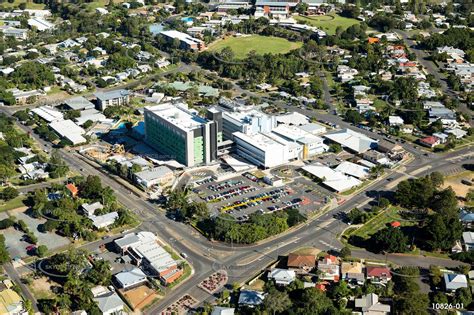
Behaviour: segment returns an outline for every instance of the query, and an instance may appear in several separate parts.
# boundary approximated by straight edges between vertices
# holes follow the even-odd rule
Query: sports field
[[[317,16],[295,16],[295,20],[302,22],[306,22],[306,24],[317,27],[324,31],[329,35],[334,35],[337,27],[341,26],[344,30],[351,26],[355,24],[359,24],[360,21],[350,18],[343,17],[339,15],[327,14],[329,15]]]
[[[209,45],[208,49],[211,51],[219,51],[226,47],[230,47],[233,51],[236,58],[240,59],[245,58],[250,51],[255,50],[257,54],[263,54],[268,53],[275,54],[279,53],[284,54],[290,51],[298,48],[302,46],[302,42],[291,42],[283,38],[255,35],[250,35],[252,36],[230,37],[220,40],[219,40]]]

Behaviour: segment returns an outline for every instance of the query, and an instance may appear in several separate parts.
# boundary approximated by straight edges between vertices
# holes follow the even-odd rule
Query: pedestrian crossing
[[[442,174],[446,176],[454,175],[462,172],[466,170],[461,167],[462,166],[458,166],[451,168],[447,170],[442,171]]]
[[[340,251],[340,248],[336,246],[334,246],[331,244],[327,243],[327,242],[322,240],[318,240],[318,242],[324,246],[329,249],[332,249],[336,251]]]

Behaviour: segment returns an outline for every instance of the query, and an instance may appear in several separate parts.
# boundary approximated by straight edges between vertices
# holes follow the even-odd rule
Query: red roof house
[[[367,279],[369,279],[373,281],[371,282],[378,283],[376,282],[382,283],[386,283],[391,280],[392,276],[389,268],[384,266],[368,266],[366,269],[366,273]]]
[[[401,223],[398,221],[393,221],[391,224],[392,227],[397,228],[401,226]]]
[[[422,145],[432,148],[435,146],[440,144],[440,139],[434,136],[430,136],[419,140]]]
[[[74,183],[70,183],[66,185],[66,187],[70,192],[72,196],[72,197],[76,197],[78,192],[78,188],[76,187]]]

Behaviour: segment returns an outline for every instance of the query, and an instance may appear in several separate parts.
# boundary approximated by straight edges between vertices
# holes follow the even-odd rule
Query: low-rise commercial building
[[[148,189],[156,185],[164,186],[170,184],[174,178],[173,171],[169,168],[165,166],[161,166],[147,170],[142,171],[134,174],[137,184],[141,186],[146,189]]]
[[[198,51],[203,50],[206,46],[205,47],[205,42],[199,39],[193,37],[185,33],[180,32],[175,30],[166,30],[168,31],[163,31],[159,33],[162,36],[168,41],[172,43],[175,40],[179,41],[180,47],[184,49],[192,50],[196,50]]]
[[[130,270],[123,271],[115,275],[114,274],[114,278],[119,287],[125,290],[127,290],[141,285],[147,282],[147,278],[146,274],[140,269],[138,268],[134,268]]]
[[[85,143],[88,141],[82,136],[85,134],[85,130],[76,124],[71,120],[63,120],[59,121],[56,121],[49,124],[49,127],[53,129],[59,136],[68,140],[72,145],[76,145]]]
[[[350,129],[343,129],[343,130],[328,134],[323,137],[331,141],[339,144],[343,147],[353,152],[360,154],[365,152],[371,149],[377,149],[377,140],[368,137],[363,134]]]

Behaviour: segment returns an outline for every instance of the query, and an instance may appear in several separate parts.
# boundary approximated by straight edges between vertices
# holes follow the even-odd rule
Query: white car
[[[182,257],[186,259],[188,256],[187,254],[183,252],[183,253],[180,254]]]

